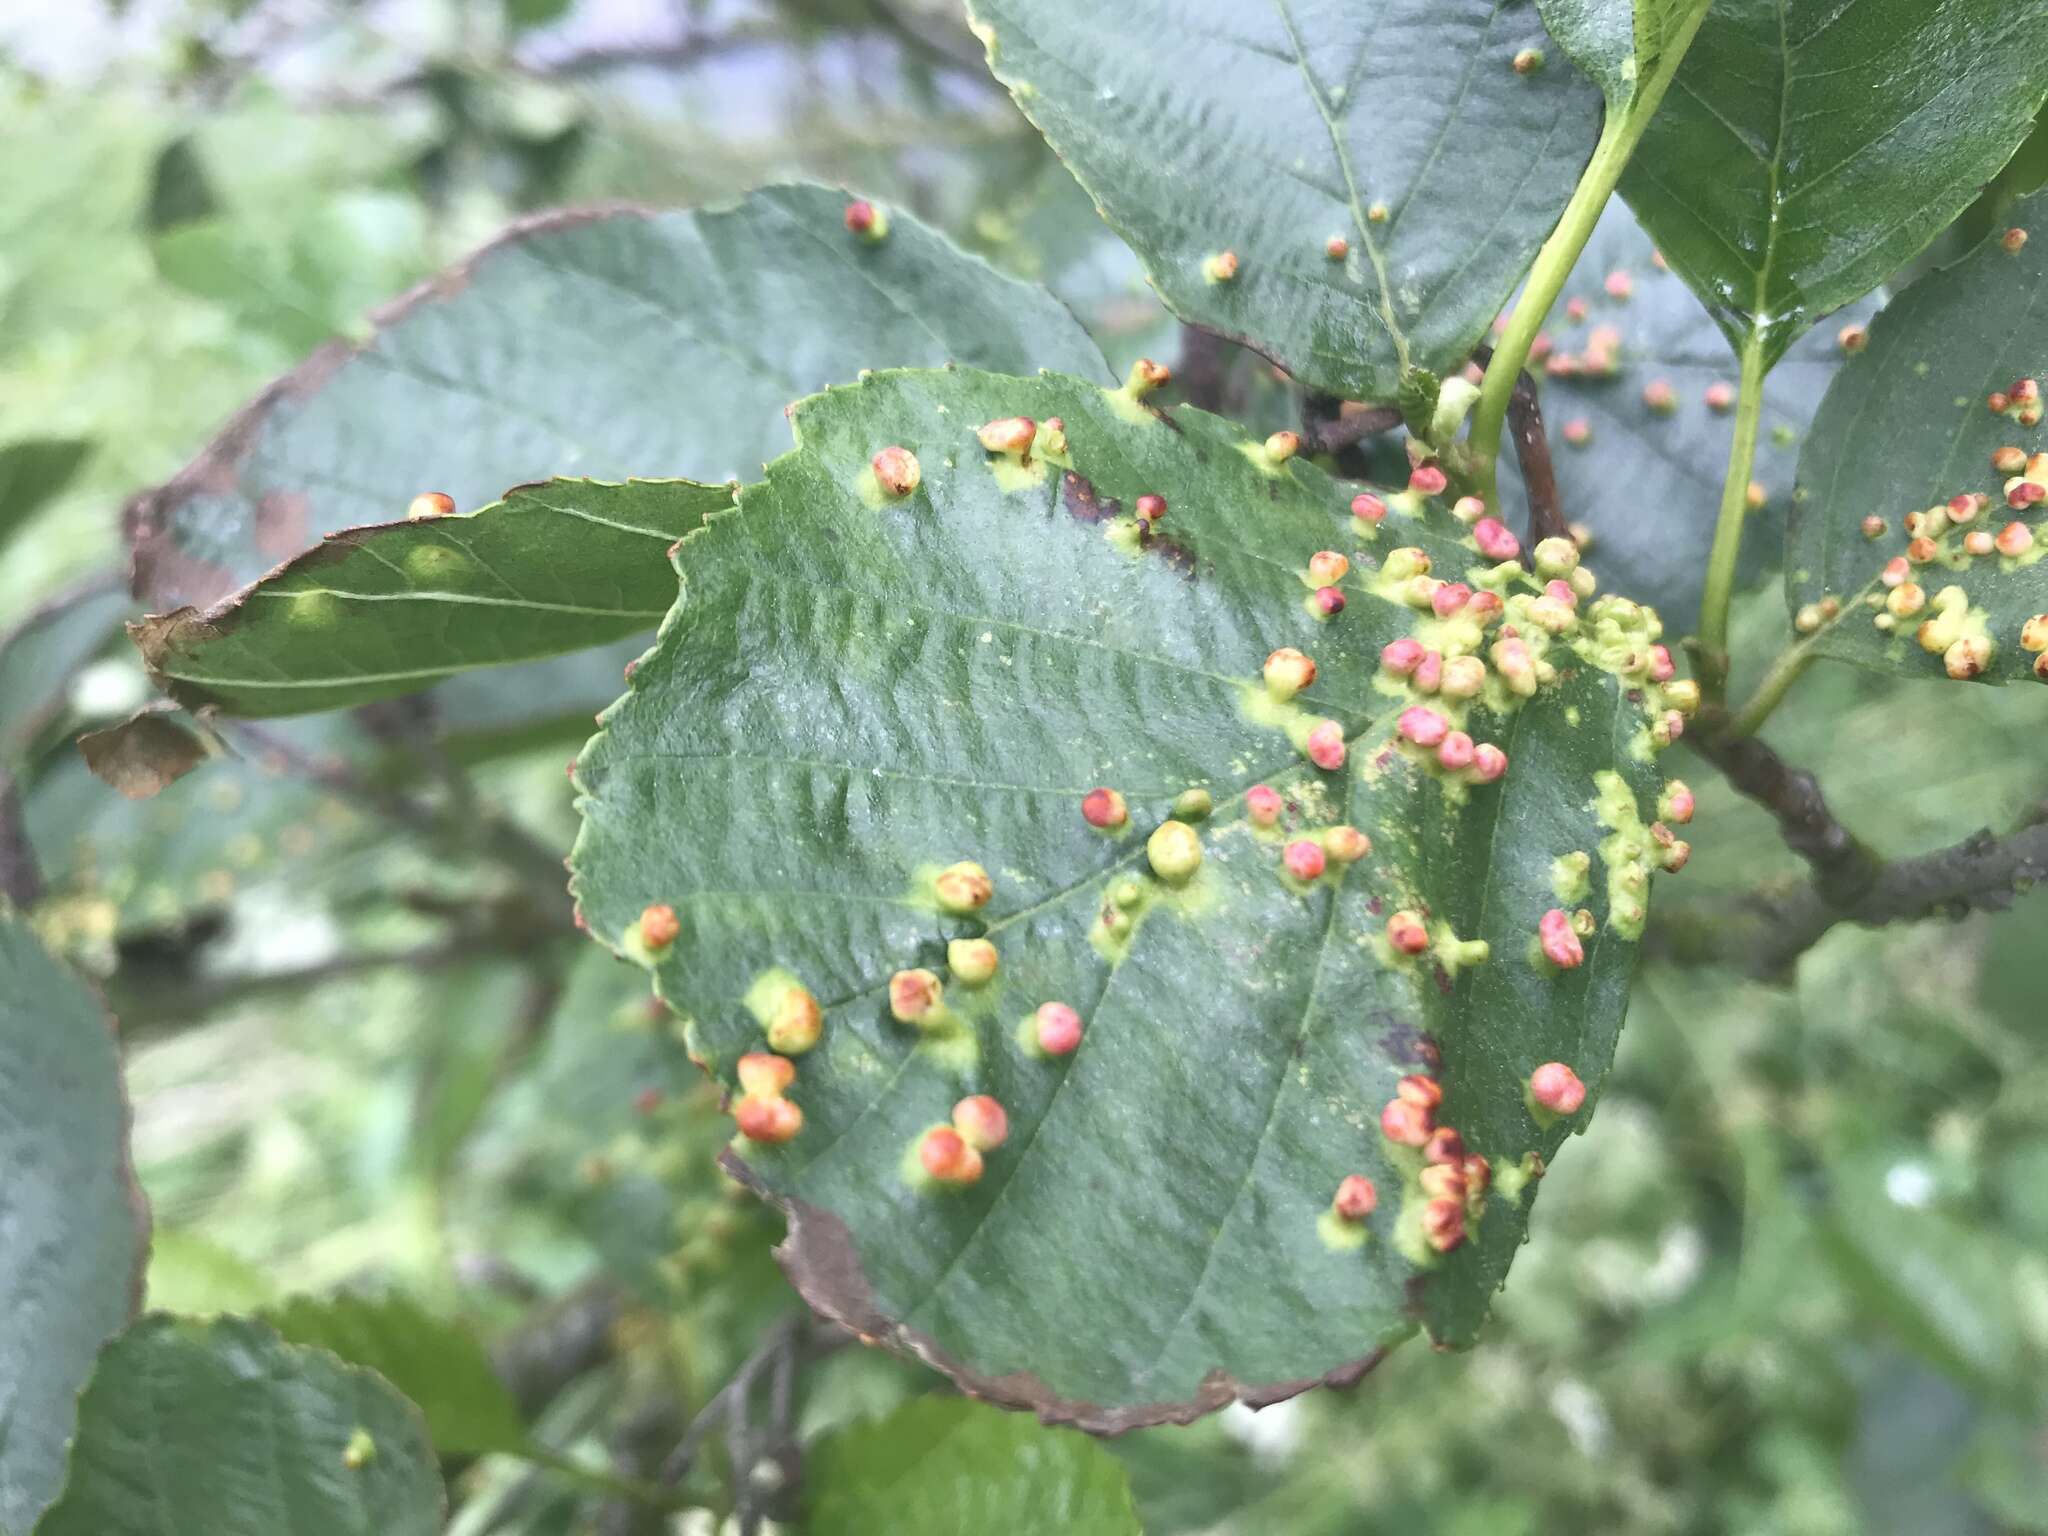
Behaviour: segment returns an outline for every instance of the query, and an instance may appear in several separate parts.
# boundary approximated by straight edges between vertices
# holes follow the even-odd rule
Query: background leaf
[[[1473,1243],[1426,1271],[1399,1250],[1396,1225],[1422,1209],[1374,1119],[1399,1076],[1441,1059],[1448,1121],[1501,1169],[1557,1146],[1522,1106],[1522,1080],[1541,1060],[1568,1059],[1592,1083],[1611,1053],[1634,951],[1597,875],[1589,907],[1613,918],[1569,976],[1546,976],[1529,958],[1559,856],[1601,844],[1595,774],[1631,809],[1655,799],[1641,698],[1558,641],[1556,682],[1517,710],[1500,688],[1470,721],[1512,759],[1507,778],[1464,795],[1389,742],[1406,689],[1377,673],[1381,647],[1414,627],[1415,611],[1383,598],[1378,562],[1412,539],[1445,571],[1515,583],[1519,564],[1488,573],[1462,527],[1404,495],[1374,540],[1354,532],[1349,491],[1299,460],[1275,467],[1234,426],[1192,410],[1168,418],[1071,378],[1008,379],[963,371],[880,375],[798,409],[799,449],[677,551],[688,593],[577,768],[585,825],[572,865],[591,932],[646,959],[630,932],[648,903],[672,904],[682,933],[655,966],[657,986],[722,1080],[761,1034],[745,999],[772,967],[796,975],[826,1007],[825,1042],[798,1066],[805,1131],[783,1149],[747,1148],[742,1168],[793,1214],[785,1266],[813,1304],[953,1370],[981,1393],[1100,1429],[1125,1427],[1352,1377],[1421,1317],[1441,1339],[1469,1341],[1520,1239],[1522,1209],[1496,1195]],[[985,1180],[954,1198],[918,1193],[903,1172],[918,1136],[970,1090],[999,1097],[1013,1125]],[[944,964],[945,940],[985,929],[1003,954],[991,987],[948,994],[962,1024],[949,1041],[918,1046],[884,1005],[892,970]],[[1293,834],[1355,822],[1378,846],[1350,875],[1303,887],[1282,876],[1279,832],[1252,828],[1243,792],[1266,778],[1289,800]],[[1186,786],[1214,794],[1200,881],[1176,893],[1147,876],[1145,837]],[[1062,420],[1071,454],[992,471],[974,426],[1013,413]],[[1019,1052],[1013,1031],[1044,1000],[1070,1001],[1093,1031],[1073,1058],[1049,1065]],[[1364,1248],[1327,1247],[1317,1220],[1351,1171],[1374,1177],[1383,1203]],[[983,863],[1000,893],[981,919],[948,920],[931,897],[931,872],[961,857]],[[1323,546],[1351,551],[1350,606],[1327,625],[1313,615],[1302,567]],[[1299,706],[1273,705],[1258,678],[1269,651],[1308,647],[1321,671]],[[1427,907],[1443,943],[1419,965],[1376,948],[1391,910]],[[918,453],[923,488],[893,505],[877,501],[868,458],[890,442]],[[1316,714],[1333,716],[1352,740],[1350,768],[1331,777],[1305,763],[1300,744]],[[1129,797],[1130,825],[1107,837],[1082,821],[1080,798],[1098,783]],[[1120,509],[1150,491],[1170,505],[1160,532],[1142,541]],[[1110,891],[1129,879],[1140,914],[1126,940],[1102,923]],[[1491,943],[1490,963],[1469,963],[1452,934]],[[774,852],[749,833],[766,816],[781,832]],[[1617,846],[1613,876],[1639,883]]]
[[[2038,3],[1968,0],[1717,0],[1701,25],[1670,92],[1629,163],[1622,189],[1673,267],[1695,288],[1737,348],[1754,328],[1767,365],[1822,316],[1879,286],[1972,200],[2023,140],[2048,88],[2048,55],[2032,41],[2045,16]]]
[[[1735,388],[1739,368],[1721,332],[1685,283],[1657,264],[1653,246],[1625,205],[1609,204],[1564,289],[1547,328],[1555,357],[1573,359],[1576,371],[1547,374],[1535,367],[1562,505],[1569,520],[1585,523],[1596,536],[1589,552],[1612,589],[1653,604],[1673,633],[1690,632],[1696,620],[1733,428],[1732,412],[1706,403],[1710,387]],[[1752,584],[1780,565],[1799,443],[1843,355],[1832,329],[1801,338],[1772,372],[1765,387],[1763,424],[1753,476],[1768,498],[1746,521],[1742,574]],[[1582,366],[1602,330],[1615,336],[1612,372],[1588,371]],[[1519,475],[1511,454],[1501,466],[1512,507],[1520,502]],[[1644,392],[1659,384],[1669,387],[1671,409],[1653,409]],[[1860,302],[1839,318],[1846,323],[1865,323],[1876,306]],[[1583,446],[1570,442],[1564,428],[1582,421],[1591,434]],[[1628,278],[1628,297],[1617,298],[1605,286],[1615,272]]]
[[[2013,208],[2015,227],[2032,228],[2037,237],[2013,254],[1994,237],[1951,268],[1926,274],[1894,299],[1871,327],[1868,349],[1848,362],[1824,398],[1799,466],[1800,491],[1788,535],[1786,595],[1794,610],[1833,598],[1841,613],[1811,638],[1814,653],[1916,676],[1946,676],[1942,651],[1925,651],[1914,638],[1933,606],[1897,619],[1889,633],[1874,624],[1888,591],[1878,579],[1887,562],[1907,553],[1902,518],[1971,492],[1989,497],[1989,508],[1968,527],[1996,533],[2015,521],[2032,530],[2034,543],[2024,554],[1973,557],[1962,547],[1967,530],[1944,525],[1936,560],[1913,568],[1910,580],[1930,597],[1951,585],[1967,595],[1972,625],[1983,625],[1995,647],[1984,681],[2031,680],[2034,656],[2020,646],[2020,630],[2030,616],[2048,609],[2048,525],[2041,502],[2017,513],[2006,504],[2003,475],[1990,462],[1996,448],[2017,446],[2030,455],[2046,445],[2040,432],[1987,409],[1986,397],[2023,379],[2048,377],[2048,194],[2038,194]],[[1886,523],[1881,538],[1866,538],[1861,522],[1874,514]]]
[[[88,440],[58,438],[32,438],[0,445],[0,547],[47,502],[62,493],[89,456],[92,446]]]
[[[1503,0],[1381,0],[1349,7],[1159,0],[1107,10],[1089,0],[973,0],[970,7],[995,72],[1142,260],[1156,288],[1177,314],[1263,351],[1309,386],[1355,397],[1392,401],[1407,363],[1446,372],[1465,359],[1555,223],[1598,131],[1598,93],[1562,61],[1523,75],[1509,67],[1517,53],[1548,41],[1533,8]],[[1234,281],[1211,282],[1203,263],[1227,249],[1240,261]],[[1341,261],[1326,254],[1332,235],[1349,243]]]
[[[392,1536],[429,1536],[440,1529],[443,1498],[439,1473],[418,1411],[375,1374],[345,1365],[324,1351],[285,1344],[266,1326],[238,1318],[199,1322],[154,1315],[141,1320],[105,1350],[80,1405],[79,1431],[63,1496],[35,1527],[35,1536],[96,1536],[146,1530],[169,1536],[271,1536],[286,1530],[321,1536],[373,1531]]]
[[[347,529],[204,611],[187,608],[136,627],[137,641],[152,672],[167,692],[191,706],[211,705],[233,715],[260,716],[309,713],[414,692],[457,671],[537,659],[605,644],[647,631],[674,601],[676,588],[665,550],[733,497],[731,487],[678,482],[553,481],[510,491],[503,501],[468,514]]]
[[[929,1397],[910,1402],[884,1418],[854,1424],[823,1439],[806,1465],[810,1529],[835,1536],[947,1536],[966,1531],[1002,1531],[1007,1536],[1139,1536],[1140,1528],[1123,1469],[1108,1450],[1078,1432],[1043,1426],[1027,1417],[959,1398]]]
[[[345,1294],[329,1298],[293,1297],[262,1316],[288,1343],[317,1346],[381,1376],[420,1408],[435,1451],[444,1456],[519,1450],[528,1440],[517,1407],[478,1341],[462,1324],[435,1316],[416,1300],[397,1292],[376,1296]]]
[[[129,1163],[129,1116],[112,1022],[84,984],[49,957],[23,924],[0,911],[0,1164],[8,1171],[0,1184],[0,1463],[0,1529],[26,1531],[63,1483],[65,1450],[75,1421],[75,1401],[103,1341],[124,1325],[139,1302],[148,1241],[148,1210]]]
[[[1599,84],[1612,112],[1625,110],[1636,96],[1641,82],[1655,71],[1659,58],[1710,0],[1538,0],[1538,9],[1547,28],[1576,63]]]

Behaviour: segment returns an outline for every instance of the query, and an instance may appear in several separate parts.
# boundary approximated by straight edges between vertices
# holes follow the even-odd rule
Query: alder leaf
[[[438,516],[345,530],[203,611],[188,607],[129,626],[153,676],[169,695],[190,707],[210,706],[233,716],[306,714],[411,693],[459,672],[555,656],[616,642],[651,629],[675,598],[675,581],[664,552],[712,511],[732,503],[732,487],[676,482],[555,480],[510,491],[503,501],[466,515]]]
[[[1111,1451],[1075,1431],[1048,1427],[983,1404],[952,1397],[926,1397],[907,1403],[886,1417],[854,1423],[824,1439],[808,1458],[805,1477],[811,1529],[839,1536],[957,1536],[964,1532],[1002,1532],[1006,1536],[1142,1536],[1125,1471]]]
[[[134,1179],[128,1145],[130,1119],[112,1021],[84,983],[53,960],[26,927],[0,904],[0,1164],[7,1172],[0,1184],[0,1529],[25,1532],[63,1483],[66,1448],[76,1419],[76,1400],[102,1343],[126,1324],[140,1300],[149,1229],[148,1208]]]
[[[2042,432],[2018,419],[2024,407],[1989,410],[1988,398],[2025,380],[2048,381],[2048,192],[2022,201],[2012,210],[2013,226],[2035,236],[2015,252],[1996,235],[1950,268],[1930,272],[1905,289],[1870,326],[1867,350],[1848,360],[1822,403],[1800,463],[1800,488],[1788,531],[1786,595],[1812,653],[1911,676],[1972,677],[1990,683],[2048,677],[2035,667],[2048,643],[2048,620],[2028,637],[2027,622],[2048,609],[2048,503],[2024,498],[2048,493],[1992,461],[2001,449],[2017,464],[2047,448]],[[1945,510],[1956,497],[1984,497],[1960,522]],[[2048,457],[2023,472],[2048,488]],[[1915,547],[1905,521],[1910,514],[1929,543]]]
[[[1668,95],[1632,157],[1621,188],[1672,266],[1695,289],[1738,349],[1753,333],[1766,367],[1820,318],[1883,283],[1965,208],[2023,141],[2048,89],[2048,50],[2039,46],[2040,4],[1983,0],[1716,0],[1705,17]]]
[[[887,373],[801,404],[797,449],[677,549],[684,595],[576,769],[583,817],[572,882],[591,932],[644,964],[722,1082],[799,984],[823,1007],[823,1043],[795,1063],[802,1130],[784,1145],[741,1143],[730,1165],[789,1213],[785,1268],[814,1307],[945,1368],[978,1394],[1102,1431],[1193,1416],[1239,1397],[1262,1403],[1357,1374],[1420,1322],[1444,1342],[1470,1342],[1522,1236],[1524,1158],[1552,1154],[1565,1128],[1537,1126],[1522,1098],[1532,1069],[1561,1060],[1594,1085],[1611,1058],[1639,933],[1658,804],[1651,715],[1668,731],[1651,614],[1615,599],[1568,609],[1516,563],[1495,564],[1442,508],[1402,491],[1379,527],[1351,515],[1353,491],[1216,418],[1051,374],[1027,380],[964,371]],[[1419,1157],[1382,1139],[1378,1116],[1404,1074],[1436,1073],[1443,1117],[1495,1171],[1473,1239],[1441,1256],[1424,1241]],[[1523,645],[1545,648],[1542,684],[1511,648],[1500,663],[1534,687],[1526,703],[1473,654],[1454,667],[1480,696],[1419,704],[1412,733],[1464,723],[1448,751],[1504,748],[1507,773],[1486,783],[1395,737],[1412,688],[1381,668],[1381,648],[1408,637],[1471,653],[1500,597]],[[998,1098],[1011,1128],[972,1186],[941,1191],[920,1173],[920,1138],[972,1093]],[[892,1020],[892,973],[922,968],[952,976],[929,1035]],[[1086,1021],[1077,1053],[1040,1060],[1018,1034],[1051,1001]],[[935,876],[959,860],[983,866],[996,894],[979,913],[948,915]],[[1540,924],[1585,912],[1584,964],[1556,971],[1536,952]],[[1291,646],[1315,659],[1314,686],[1284,703],[1260,677],[1270,652]],[[1325,620],[1306,571],[1318,551],[1348,556],[1344,610]],[[1040,422],[1029,456],[984,451],[976,429],[1012,415]],[[1361,1226],[1330,1214],[1341,1179],[1371,1177],[1380,1206]],[[887,447],[916,455],[920,485],[894,498],[869,461]],[[983,937],[998,946],[1001,969],[981,987],[949,940]],[[1125,797],[1125,823],[1098,829],[1082,812],[1098,785]],[[1319,879],[1295,879],[1282,855],[1291,844],[1331,852]],[[1188,790],[1214,810],[1147,847]],[[1174,838],[1203,845],[1200,868],[1176,884]],[[1150,494],[1168,508],[1148,535],[1130,513]],[[1346,866],[1343,825],[1370,836],[1372,852]],[[1422,552],[1440,576],[1403,575]]]
[[[344,1364],[324,1350],[286,1344],[269,1327],[246,1319],[188,1320],[158,1314],[140,1320],[105,1349],[79,1407],[79,1430],[63,1495],[34,1528],[35,1536],[95,1536],[146,1531],[167,1536],[271,1536],[288,1531],[313,1536],[430,1536],[441,1529],[444,1492],[420,1412],[374,1373]]]
[[[992,69],[1142,260],[1158,292],[1178,315],[1261,351],[1311,387],[1357,398],[1392,402],[1408,366],[1447,372],[1467,358],[1563,210],[1598,133],[1599,93],[1561,58],[1523,74],[1511,66],[1517,55],[1548,42],[1535,8],[1509,0],[1366,0],[1346,7],[1293,0],[1146,0],[1106,7],[1094,0],[969,0]],[[1212,264],[1227,251],[1237,264],[1228,279]]]

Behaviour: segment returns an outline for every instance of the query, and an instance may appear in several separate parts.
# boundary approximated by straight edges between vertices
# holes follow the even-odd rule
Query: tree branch
[[[1548,537],[1570,538],[1570,531],[1563,510],[1535,384],[1526,369],[1518,375],[1507,409],[1507,426],[1514,443],[1527,501],[1529,542],[1531,547]]]
[[[1361,443],[1366,439],[1400,427],[1403,418],[1398,407],[1364,405],[1356,402],[1336,401],[1326,396],[1310,395],[1305,403],[1304,424],[1301,434],[1304,449],[1311,453],[1338,454]]]
[[[1813,774],[1790,766],[1767,744],[1757,737],[1733,737],[1703,732],[1697,749],[1720,769],[1734,788],[1772,812],[1786,844],[1812,867],[1816,893],[1832,906],[1849,908],[1869,890],[1885,867],[1877,855],[1833,815]]]
[[[1173,378],[1186,402],[1206,411],[1221,412],[1225,409],[1227,378],[1234,348],[1213,332],[1194,324],[1182,324],[1181,329],[1181,350],[1173,368]]]

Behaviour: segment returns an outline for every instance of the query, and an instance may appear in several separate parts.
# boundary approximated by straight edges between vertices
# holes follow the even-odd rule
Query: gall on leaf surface
[[[731,207],[674,211],[619,209],[544,214],[516,225],[472,256],[378,312],[365,344],[332,343],[260,394],[175,478],[132,499],[124,514],[137,594],[156,612],[214,604],[330,535],[396,522],[421,493],[443,493],[465,514],[548,477],[684,476],[708,483],[750,477],[787,443],[782,411],[790,402],[869,367],[965,364],[1027,373],[1042,366],[1106,378],[1102,356],[1071,314],[1041,288],[1007,277],[895,208],[887,240],[861,241],[844,228],[846,194],[813,185],[761,189]],[[438,690],[443,727],[484,739],[594,710],[616,695],[619,669],[636,651],[630,639],[604,652],[524,666],[518,674],[467,671]],[[408,655],[350,664],[377,673],[419,672],[412,686],[514,646],[520,634],[576,640],[575,613],[475,613],[441,645],[426,628],[455,610],[387,602],[375,616],[411,611],[421,622],[391,626],[414,643]],[[585,587],[554,600],[607,610],[648,606],[607,588],[604,569],[587,569]],[[348,689],[313,666],[306,694],[341,703]],[[305,558],[318,567],[361,544],[355,532]],[[234,676],[292,683],[252,665]],[[445,534],[453,541],[494,531],[473,525]],[[266,708],[275,713],[286,695],[272,687]]]
[[[1675,633],[1688,633],[1696,623],[1733,428],[1738,366],[1719,327],[1682,280],[1656,263],[1655,249],[1627,207],[1616,199],[1602,215],[1545,326],[1546,351],[1532,359],[1563,508],[1594,532],[1588,555],[1609,587],[1653,605]],[[1843,355],[1832,325],[1795,341],[1767,379],[1753,479],[1766,490],[1766,503],[1747,518],[1741,578],[1754,586],[1778,566],[1800,442]],[[1500,463],[1509,508],[1521,507],[1518,465],[1510,453]],[[1860,301],[1838,317],[1838,324],[1866,324],[1876,305]],[[1566,440],[1562,429],[1579,420],[1591,429],[1583,447]],[[1661,384],[1670,394],[1660,409],[1652,389]]]
[[[1354,492],[1299,457],[1277,465],[1234,424],[1051,374],[1027,380],[964,371],[884,373],[799,406],[796,449],[677,550],[684,595],[578,766],[582,826],[572,883],[592,934],[646,965],[714,1075],[733,1086],[778,997],[800,984],[823,1006],[823,1040],[792,1061],[801,1128],[778,1147],[738,1141],[728,1164],[790,1216],[784,1266],[815,1308],[943,1368],[980,1395],[1107,1432],[1353,1379],[1419,1324],[1451,1344],[1472,1341],[1523,1233],[1529,1189],[1507,1193],[1528,1154],[1551,1155],[1569,1127],[1539,1128],[1523,1102],[1527,1074],[1560,1059],[1596,1087],[1613,1051],[1636,949],[1658,791],[1650,716],[1665,713],[1645,655],[1652,617],[1615,601],[1583,605],[1554,640],[1526,624],[1518,674],[1546,677],[1525,702],[1485,665],[1442,668],[1477,690],[1456,703],[1381,670],[1381,650],[1404,636],[1484,650],[1501,628],[1435,616],[1436,595],[1411,587],[1416,557],[1524,619],[1537,578],[1488,561],[1442,505],[1390,490],[1377,528],[1350,516]],[[1421,1157],[1380,1137],[1380,1110],[1410,1073],[1441,1078],[1439,1119],[1492,1164],[1495,1186],[1464,1245],[1439,1258],[1422,1243]],[[968,1180],[940,1191],[920,1175],[920,1143],[978,1093],[1005,1107],[1009,1133]],[[1545,911],[1585,912],[1583,965],[1551,969],[1535,949]],[[1316,660],[1314,683],[1283,703],[1261,677],[1267,656],[1290,646]],[[1323,1221],[1342,1179],[1373,1178],[1379,1209],[1362,1229]],[[1325,549],[1348,555],[1343,611],[1321,617],[1307,565]],[[886,497],[869,463],[882,446],[906,447],[923,466],[917,491]],[[985,452],[977,427],[1022,414],[1042,424],[1032,456]],[[949,940],[990,939],[1000,966],[979,986],[947,971]],[[971,860],[994,888],[983,906],[942,902],[940,876]],[[1312,882],[1289,871],[1284,850],[1309,837],[1333,852]],[[1082,803],[1103,785],[1126,797],[1126,821],[1092,826]],[[1418,701],[1440,718],[1427,752],[1396,734]],[[1419,953],[1397,953],[1385,935],[1397,911],[1420,915]],[[672,910],[675,936],[650,952],[640,922],[648,908]],[[1044,1046],[1050,1004],[1078,1013],[1082,1035]],[[1147,534],[1129,510],[1148,493],[1172,508]],[[1483,783],[1476,741],[1506,753],[1506,774]]]
[[[2016,507],[2032,474],[2048,497],[2048,457],[2016,475],[1993,467],[1999,450],[2016,450],[2029,461],[2048,447],[2048,431],[2024,425],[2017,405],[1995,413],[1987,402],[2025,379],[2048,382],[2048,192],[2017,202],[2006,222],[2035,236],[2014,252],[1995,234],[1951,267],[1927,273],[1901,292],[1871,324],[1866,350],[1848,360],[1822,402],[1799,466],[1800,489],[1788,530],[1786,596],[1793,613],[1831,602],[1836,610],[1811,636],[1812,653],[1909,676],[1951,677],[1947,644],[1930,649],[1920,638],[1923,624],[1942,624],[1926,638],[1988,641],[1980,682],[2035,682],[2048,624],[2029,632],[2028,620],[2048,610],[2048,498]],[[1986,504],[1965,523],[1937,513],[1958,496],[1984,496]],[[1904,520],[1916,512],[1930,544],[1913,550]],[[1989,553],[1971,553],[1976,533],[1993,537]],[[1910,586],[1925,599],[1917,609],[1900,596]],[[1879,537],[1866,537],[1864,520],[1881,519]]]
[[[114,1532],[205,1532],[209,1536],[270,1536],[287,1531],[425,1536],[441,1531],[444,1501],[440,1472],[419,1411],[383,1379],[317,1348],[288,1344],[262,1322],[226,1317],[208,1321],[151,1314],[132,1326],[104,1350],[79,1405],[79,1426],[64,1494],[34,1528],[34,1536],[105,1536]]]
[[[129,1154],[130,1118],[112,1020],[86,985],[49,956],[29,930],[0,904],[0,1163],[7,1171],[0,1192],[0,1462],[0,1529],[25,1532],[63,1484],[66,1450],[76,1419],[76,1400],[103,1342],[125,1325],[140,1301],[149,1230],[148,1208],[135,1181]]]
[[[1823,316],[1872,291],[1928,244],[2001,168],[2025,137],[2048,88],[2048,52],[2039,43],[2048,8],[2032,0],[1715,0],[1624,174],[1621,189],[1674,269],[1692,285],[1738,349],[1755,333],[1766,366]]]
[[[1534,8],[1513,0],[1366,0],[1343,7],[1295,0],[1148,0],[1106,7],[1093,0],[971,0],[969,10],[994,72],[1141,259],[1159,294],[1179,316],[1264,352],[1307,386],[1354,398],[1392,402],[1408,365],[1446,373],[1463,363],[1557,221],[1600,128],[1600,93],[1561,57],[1527,74],[1511,67],[1516,54],[1549,42]],[[1332,260],[1330,237],[1342,236],[1345,254]]]

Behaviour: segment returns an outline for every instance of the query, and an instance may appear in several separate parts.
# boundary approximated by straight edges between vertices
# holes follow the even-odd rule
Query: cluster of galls
[[[2034,530],[2023,521],[2010,520],[1995,532],[1983,520],[1992,500],[1985,494],[1963,492],[1942,505],[1906,514],[1901,523],[1907,551],[1888,560],[1876,580],[1883,590],[1868,595],[1873,627],[1890,634],[1903,622],[1914,621],[1913,637],[1925,651],[1941,656],[1946,674],[1961,681],[1980,677],[1997,655],[1986,612],[1972,605],[1963,587],[1948,584],[1931,594],[1915,575],[1930,564],[1958,565],[1957,550],[1965,560],[1997,557],[2024,564],[2042,558]],[[1992,469],[2007,476],[2003,489],[2007,506],[2024,511],[2048,499],[2048,452],[2029,454],[2009,445],[1992,454]],[[1793,622],[1802,633],[1814,633],[1840,611],[1833,597],[1801,607]],[[1863,519],[1862,532],[1875,541],[1892,531],[1886,519],[1873,513]],[[2048,663],[2036,660],[2035,675],[2048,682]],[[2028,397],[2038,407],[2038,389]]]
[[[976,1095],[961,1099],[953,1108],[951,1125],[934,1126],[923,1133],[916,1144],[918,1162],[924,1174],[939,1184],[961,1187],[977,1183],[985,1168],[983,1155],[1001,1146],[1008,1136],[1007,1114],[1000,1102],[990,1095]]]
[[[2008,417],[2021,426],[2030,428],[2040,425],[2043,413],[2042,395],[2039,381],[2031,376],[2016,381],[2007,391],[1995,391],[1986,397],[1987,408],[1995,415]]]
[[[1461,1134],[1453,1127],[1436,1124],[1436,1114],[1443,1100],[1441,1085],[1429,1076],[1414,1074],[1402,1077],[1380,1115],[1381,1132],[1389,1142],[1420,1151],[1424,1165],[1418,1177],[1425,1203],[1420,1229],[1431,1250],[1446,1254],[1466,1241],[1468,1219],[1476,1221],[1483,1212],[1485,1192],[1491,1182],[1491,1168],[1486,1157],[1467,1151]]]

